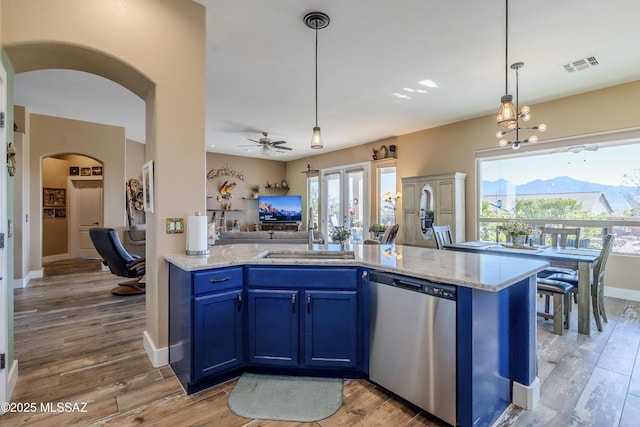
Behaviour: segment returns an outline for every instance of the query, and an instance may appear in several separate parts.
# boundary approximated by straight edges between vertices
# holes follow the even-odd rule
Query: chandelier
[[[531,118],[529,106],[524,106],[519,110],[519,97],[518,93],[519,87],[519,69],[524,66],[524,62],[516,62],[509,67],[516,72],[516,103],[515,108],[512,102],[513,98],[508,92],[508,0],[505,0],[505,95],[501,97],[501,105],[500,110],[497,116],[497,124],[502,127],[506,127],[507,131],[497,131],[496,136],[499,140],[499,146],[504,147],[510,145],[515,150],[520,149],[521,143],[534,143],[538,141],[538,135],[531,135],[528,139],[520,140],[520,130],[537,130],[543,133],[547,128],[545,124],[541,124],[528,127],[520,126],[520,120],[527,123]],[[505,137],[513,132],[516,140],[511,141]]]

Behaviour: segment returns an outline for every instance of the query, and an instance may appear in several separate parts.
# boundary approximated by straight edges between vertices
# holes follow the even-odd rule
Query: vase
[[[524,245],[526,241],[527,235],[521,235],[517,234],[519,235],[512,235],[512,241],[513,245]]]

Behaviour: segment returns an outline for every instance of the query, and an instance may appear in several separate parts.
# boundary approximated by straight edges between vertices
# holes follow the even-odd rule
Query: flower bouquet
[[[334,227],[334,229],[330,232],[330,236],[332,240],[334,243],[338,243],[342,246],[349,238],[351,234],[350,230],[346,228],[342,227]]]
[[[534,234],[535,228],[531,225],[519,220],[515,220],[508,223],[503,223],[502,226],[503,230],[510,235],[514,246],[523,246],[527,239],[529,235]]]

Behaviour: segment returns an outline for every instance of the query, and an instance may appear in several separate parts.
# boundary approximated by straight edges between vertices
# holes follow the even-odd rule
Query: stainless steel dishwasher
[[[380,385],[452,425],[456,425],[456,362],[456,307],[457,287],[449,285],[436,283],[384,272],[372,271],[370,275],[371,300],[370,345],[370,380]]]

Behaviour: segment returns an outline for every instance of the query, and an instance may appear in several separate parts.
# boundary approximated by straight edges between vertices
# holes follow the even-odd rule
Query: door
[[[6,163],[3,160],[3,169],[0,173],[0,215],[0,337],[0,352],[4,366],[0,366],[0,402],[8,402],[12,390],[8,390],[8,381],[7,372],[13,361],[8,359],[14,355],[7,354],[8,348],[9,333],[8,328],[10,314],[14,309],[9,310],[9,301],[12,301],[8,293],[13,291],[10,283],[10,279],[7,275],[7,254],[8,234],[9,230],[7,212],[7,171],[5,167]],[[0,111],[3,116],[2,120],[3,124],[0,128],[0,158],[7,159],[6,154],[7,140],[6,129],[8,125],[7,120],[6,79],[6,71],[0,62]],[[4,412],[0,409],[0,415]]]
[[[299,311],[298,291],[274,290],[248,290],[248,360],[250,364],[277,366],[298,366],[298,351]]]
[[[208,376],[240,366],[243,362],[243,338],[242,289],[221,293],[196,297],[194,303],[194,381],[198,381]]]
[[[75,257],[100,257],[92,244],[89,234],[89,229],[96,227],[101,227],[103,223],[103,180],[71,180],[72,184],[70,202],[70,228],[69,239],[70,245],[69,252]]]
[[[360,243],[368,237],[368,233],[369,217],[369,198],[365,196],[369,193],[369,180],[368,176],[369,164],[359,164],[331,170],[323,171],[323,188],[321,205],[323,210],[321,221],[321,229],[327,240],[331,242],[331,234],[335,227],[343,227],[351,231],[351,242]]]
[[[358,328],[357,315],[357,291],[305,291],[304,299],[305,309],[305,333],[304,337],[305,359],[305,366],[345,368],[355,368],[357,364],[357,332]]]

